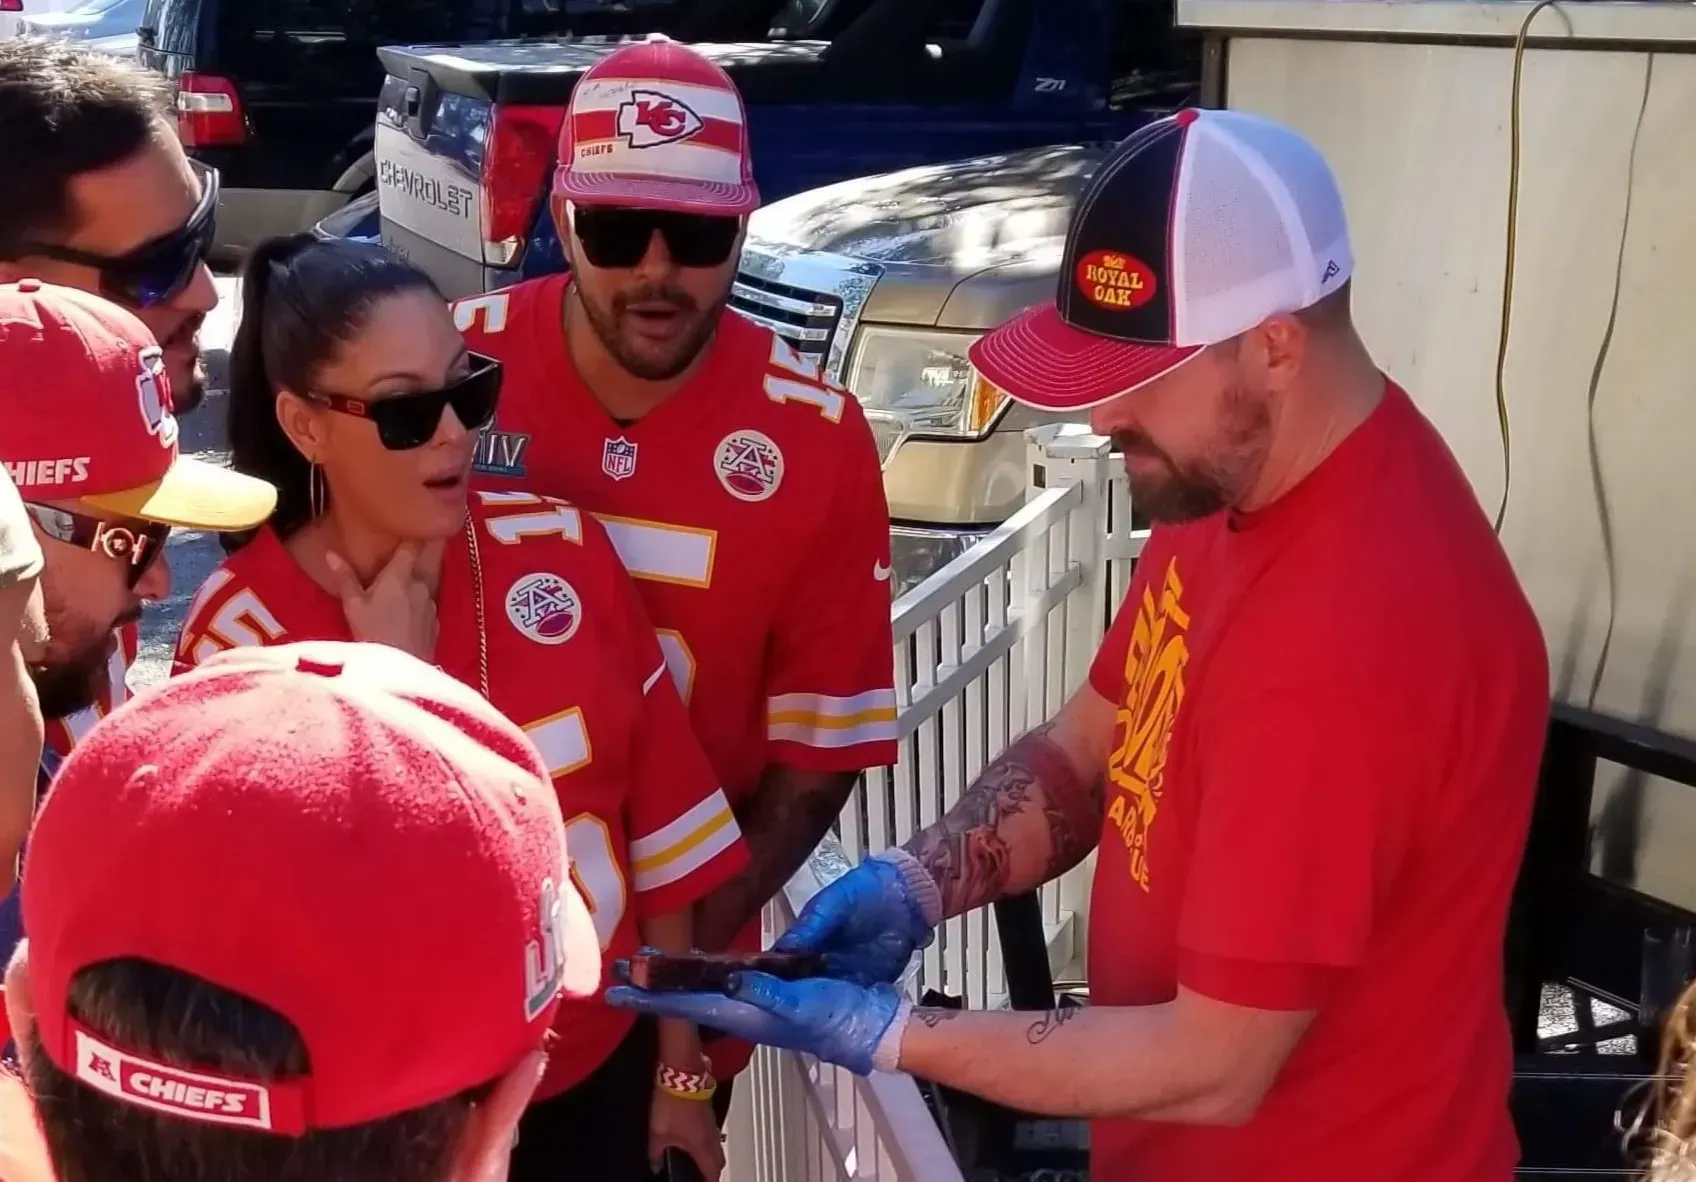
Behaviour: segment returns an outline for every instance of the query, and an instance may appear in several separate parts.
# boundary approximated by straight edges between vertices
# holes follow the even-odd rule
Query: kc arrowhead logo
[[[617,132],[632,148],[644,148],[685,141],[698,134],[704,125],[700,116],[684,103],[662,92],[636,89],[617,110]]]

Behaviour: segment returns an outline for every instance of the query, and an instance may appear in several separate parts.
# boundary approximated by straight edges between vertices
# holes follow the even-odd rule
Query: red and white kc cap
[[[1352,275],[1353,263],[1341,193],[1316,147],[1285,126],[1240,111],[1187,109],[1138,129],[1102,161],[1072,215],[1055,302],[1029,309],[971,345],[970,360],[985,378],[1023,403],[1049,410],[1082,410],[1152,382],[1211,345],[1230,340],[1274,315],[1302,310],[1339,289]]]
[[[448,1098],[504,1075],[544,1042],[562,990],[585,997],[600,987],[601,953],[586,907],[570,881],[562,818],[546,769],[524,734],[472,689],[407,654],[384,646],[315,642],[234,649],[138,694],[95,726],[64,763],[30,836],[21,888],[32,1004],[42,1045],[61,1070],[119,1100],[191,1121],[284,1134],[356,1125]],[[309,1052],[310,1074],[293,1078],[243,1078],[130,1046],[69,1012],[68,991],[79,970],[120,958],[139,958],[192,975],[270,1008],[294,1025]]]
[[[694,50],[655,33],[643,41],[621,46],[588,70],[574,89],[562,127],[554,194],[577,203],[636,207],[727,216],[748,215],[760,205],[748,144],[746,110],[740,94],[724,70]]]
[[[131,313],[93,294],[28,279],[0,287],[0,409],[7,426],[0,434],[0,458],[25,501],[81,500],[96,508],[134,518],[211,530],[243,530],[263,522],[275,507],[276,491],[268,482],[178,454],[178,429],[162,352],[147,328]]]

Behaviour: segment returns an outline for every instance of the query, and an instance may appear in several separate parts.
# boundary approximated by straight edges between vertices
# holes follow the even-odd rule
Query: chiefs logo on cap
[[[704,127],[703,119],[687,105],[667,94],[655,90],[633,89],[629,98],[618,107],[616,126],[618,134],[633,148],[644,148],[685,141],[697,135]]]
[[[103,1043],[82,1029],[76,1029],[76,1077],[89,1086],[130,1103],[198,1122],[268,1129],[276,1127],[268,1086],[186,1070],[140,1057]]]
[[[139,368],[136,384],[140,412],[149,434],[158,438],[162,446],[170,448],[177,440],[177,425],[170,403],[162,350],[156,346],[143,349],[138,356]]]

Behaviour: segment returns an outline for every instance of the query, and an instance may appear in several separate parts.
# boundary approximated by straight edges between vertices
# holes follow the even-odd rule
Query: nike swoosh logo
[[[889,581],[893,570],[889,564],[879,561],[874,567],[874,580],[881,582]]]

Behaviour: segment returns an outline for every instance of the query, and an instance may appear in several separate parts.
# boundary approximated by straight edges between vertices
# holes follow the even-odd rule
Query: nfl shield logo
[[[615,439],[609,439],[604,442],[602,464],[603,472],[613,480],[621,480],[632,476],[636,468],[637,445],[621,436]]]

